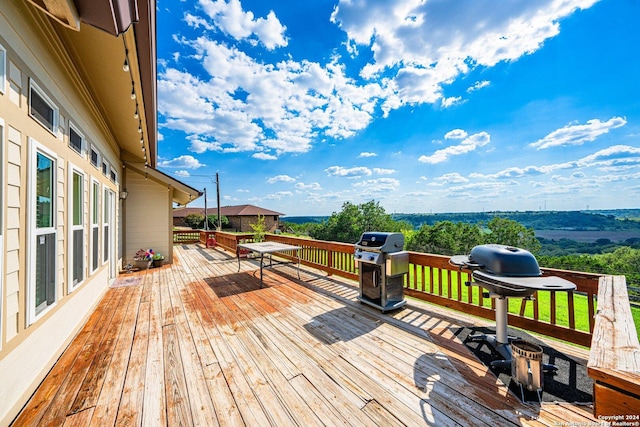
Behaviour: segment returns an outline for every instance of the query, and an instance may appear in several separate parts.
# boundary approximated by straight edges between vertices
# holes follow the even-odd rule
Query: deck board
[[[385,314],[357,302],[357,284],[303,267],[299,281],[295,267],[281,266],[264,272],[265,288],[261,288],[257,261],[249,259],[239,263],[230,253],[197,245],[175,246],[175,264],[133,274],[143,276],[143,284],[109,289],[87,322],[16,420],[14,425],[110,425],[305,426],[436,425],[440,426],[555,425],[592,422],[591,408],[569,404],[522,404],[459,340],[454,332],[477,321],[460,316],[453,318],[447,313],[413,301],[400,311]]]

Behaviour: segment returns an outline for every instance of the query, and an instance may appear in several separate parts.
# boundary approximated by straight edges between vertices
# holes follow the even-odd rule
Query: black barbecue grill
[[[361,238],[355,245],[354,259],[359,272],[359,294],[358,299],[362,302],[377,308],[384,312],[402,307],[406,302],[404,298],[404,276],[408,271],[408,252],[403,251],[404,237],[402,233],[367,232],[362,234]]]
[[[531,298],[534,293],[540,290],[553,291],[574,291],[576,285],[564,279],[554,276],[543,276],[535,257],[529,252],[523,249],[503,245],[490,244],[475,246],[468,255],[451,256],[450,263],[463,269],[471,269],[473,281],[467,285],[479,285],[488,291],[488,296],[496,299],[496,334],[478,334],[470,336],[472,340],[488,342],[504,359],[491,362],[493,367],[507,368],[511,366],[512,354],[509,342],[511,338],[507,336],[508,318],[508,297]],[[545,370],[557,370],[554,365],[544,365]]]

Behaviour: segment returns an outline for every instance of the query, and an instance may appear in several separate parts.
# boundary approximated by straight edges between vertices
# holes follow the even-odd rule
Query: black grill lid
[[[382,252],[388,252],[388,253],[400,251],[404,248],[404,235],[401,233],[377,232],[366,232],[361,235],[360,240],[356,243],[356,247],[380,250]]]
[[[471,251],[469,257],[469,266],[477,265],[477,268],[488,273],[501,276],[524,277],[535,277],[543,275],[535,258],[529,251],[522,249],[505,245],[491,244],[475,246]]]
[[[503,245],[490,244],[475,246],[468,255],[451,256],[450,263],[454,265],[472,270],[472,275],[475,281],[495,293],[508,296],[526,296],[537,290],[566,291],[574,290],[576,285],[562,278],[551,276],[543,277],[536,259],[528,250]]]

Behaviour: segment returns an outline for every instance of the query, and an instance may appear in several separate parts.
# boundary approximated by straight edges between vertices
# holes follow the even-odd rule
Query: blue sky
[[[492,210],[564,210],[638,208],[640,192],[640,0],[510,0],[316,0],[312,1],[220,0],[157,1],[158,49],[159,169],[198,189],[208,188],[208,206],[216,206],[214,175],[219,174],[222,205],[254,204],[290,215],[330,215],[348,201],[355,204],[378,200],[388,213],[485,211]],[[204,206],[202,197],[189,206]]]

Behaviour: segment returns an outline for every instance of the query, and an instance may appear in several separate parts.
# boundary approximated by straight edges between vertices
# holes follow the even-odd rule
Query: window
[[[0,46],[0,94],[4,94],[6,89],[6,50],[1,44]]]
[[[80,154],[84,153],[85,146],[85,142],[84,137],[70,122],[69,125],[69,143],[70,147]]]
[[[69,243],[68,256],[69,262],[69,292],[77,286],[85,279],[85,255],[84,244],[85,240],[84,199],[84,183],[85,177],[82,172],[70,164],[69,169],[69,210],[70,214],[69,235],[68,241]]]
[[[58,127],[59,113],[58,109],[55,105],[37,85],[32,79],[30,82],[30,89],[29,112],[32,117],[55,135]]]
[[[91,192],[91,200],[90,217],[91,227],[91,272],[93,272],[99,267],[99,230],[100,208],[99,204],[100,196],[100,184],[94,179],[92,179]]]
[[[115,183],[117,182],[117,176],[116,172],[112,167],[110,170],[110,180]]]
[[[107,161],[105,160],[103,160],[102,165],[102,171],[103,175],[107,176],[108,178],[109,174],[109,165]]]
[[[93,147],[91,147],[91,153],[90,158],[91,164],[97,168],[99,168],[98,167],[100,160],[100,156],[98,151]]]
[[[31,156],[30,168],[29,221],[29,229],[30,233],[29,244],[30,261],[28,286],[29,302],[29,320],[31,324],[52,306],[54,305],[57,299],[56,290],[56,244],[57,236],[55,219],[56,209],[56,156],[41,146],[35,140],[30,140]]]

